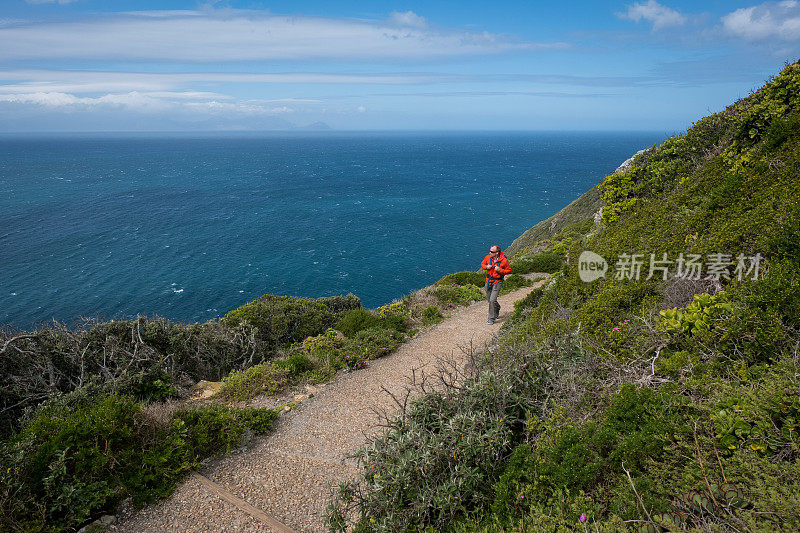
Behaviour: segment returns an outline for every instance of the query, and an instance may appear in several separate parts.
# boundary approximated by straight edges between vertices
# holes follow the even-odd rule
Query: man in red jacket
[[[497,298],[505,275],[510,274],[511,270],[507,259],[502,252],[498,245],[491,245],[490,252],[483,260],[481,264],[481,268],[486,271],[486,283],[485,288],[489,307],[488,324],[494,324],[495,319],[499,316],[500,306],[497,302]]]

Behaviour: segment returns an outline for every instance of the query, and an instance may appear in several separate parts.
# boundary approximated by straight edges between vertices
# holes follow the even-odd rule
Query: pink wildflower
[[[584,522],[588,519],[587,518],[585,514],[581,514],[579,518],[580,522]]]

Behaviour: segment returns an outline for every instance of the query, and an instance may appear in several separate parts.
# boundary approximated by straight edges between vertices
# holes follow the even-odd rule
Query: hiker
[[[504,255],[498,245],[492,245],[488,254],[483,260],[480,267],[486,271],[486,283],[485,288],[487,299],[489,303],[489,311],[487,323],[494,324],[494,320],[499,316],[500,308],[497,298],[505,275],[509,274],[511,271],[508,260]]]

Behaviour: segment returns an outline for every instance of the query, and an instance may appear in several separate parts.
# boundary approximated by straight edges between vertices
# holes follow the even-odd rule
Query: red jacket
[[[481,268],[487,271],[486,282],[491,285],[495,283],[503,281],[504,276],[511,273],[509,262],[501,251],[495,261],[490,253],[483,260],[481,264]],[[497,265],[497,269],[492,269]]]

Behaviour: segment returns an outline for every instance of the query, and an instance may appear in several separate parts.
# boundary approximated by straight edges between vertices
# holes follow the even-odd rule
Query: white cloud
[[[637,22],[644,20],[652,23],[654,31],[666,27],[684,25],[688,18],[675,10],[660,4],[655,0],[648,0],[646,4],[636,2],[628,7],[627,12],[616,14],[619,18],[631,20]]]
[[[73,111],[83,110],[118,109],[139,113],[192,112],[199,112],[212,115],[240,115],[245,116],[268,115],[282,115],[295,112],[296,108],[286,104],[315,104],[320,102],[308,99],[252,100],[244,100],[236,101],[230,96],[191,91],[175,92],[166,91],[156,92],[143,92],[133,91],[126,93],[111,93],[94,97],[83,97],[68,93],[53,91],[10,94],[0,94],[0,102],[22,105],[32,105],[46,108],[50,110]]]
[[[145,12],[111,15],[70,22],[49,22],[0,28],[0,49],[6,59],[91,59],[179,61],[196,62],[319,59],[383,59],[387,58],[418,59],[446,56],[490,54],[523,49],[563,48],[565,44],[523,42],[498,34],[462,30],[432,29],[418,25],[425,20],[412,12],[395,13],[390,21],[279,16],[253,11],[224,11]]]
[[[406,12],[392,12],[390,15],[389,21],[398,25],[421,28],[427,27],[427,22],[425,18],[418,15],[412,11],[408,11]]]
[[[56,92],[85,94],[139,91],[147,92],[173,90],[200,85],[217,85],[225,83],[246,84],[354,84],[391,85],[424,84],[458,80],[459,76],[419,73],[372,74],[337,74],[306,72],[290,73],[229,73],[207,72],[177,73],[118,72],[62,70],[21,70],[0,70],[0,93],[27,93]],[[208,91],[201,94],[214,94]]]
[[[68,4],[76,1],[78,0],[26,0],[27,3],[32,4],[44,4],[51,3],[64,4]]]
[[[295,109],[288,106],[271,106],[253,102],[237,102],[233,103],[227,102],[207,101],[205,102],[191,102],[186,104],[185,108],[193,111],[197,111],[214,115],[245,115],[249,116],[264,115],[281,115],[294,113]]]
[[[764,3],[757,6],[739,9],[721,18],[724,30],[729,34],[750,41],[757,41],[771,39],[778,39],[786,41],[800,40],[800,3],[793,0],[788,0],[778,3]]]

